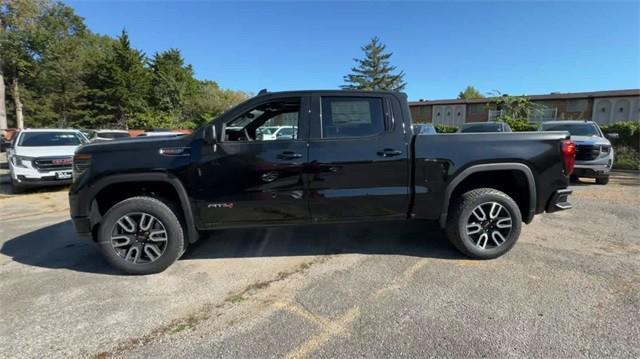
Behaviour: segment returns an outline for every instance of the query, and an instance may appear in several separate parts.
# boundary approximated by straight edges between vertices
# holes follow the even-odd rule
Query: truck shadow
[[[297,226],[251,229],[238,229],[213,232],[191,246],[180,260],[228,258],[273,257],[323,255],[356,253],[365,254],[382,254],[454,259],[464,258],[447,241],[444,235],[435,224],[415,221],[357,224]],[[118,275],[103,258],[96,244],[87,240],[82,240],[77,237],[70,221],[63,221],[8,240],[0,247],[0,252],[15,261],[27,265],[52,269],[63,269],[97,274]]]
[[[398,221],[394,222],[318,225],[229,230],[212,232],[204,238],[191,246],[181,260],[212,258],[227,258],[322,255],[356,253],[361,254],[383,254],[454,259],[463,258],[448,242],[444,234],[434,223],[418,221]]]

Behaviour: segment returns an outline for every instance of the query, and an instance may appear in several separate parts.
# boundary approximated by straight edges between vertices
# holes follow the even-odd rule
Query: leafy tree
[[[249,98],[248,94],[238,91],[220,89],[217,83],[210,81],[201,81],[199,84],[199,94],[194,104],[198,117],[193,119],[199,124],[201,124],[211,120],[237,104]]]
[[[533,131],[537,129],[537,125],[529,123],[530,114],[536,111],[540,110],[540,106],[535,103],[527,96],[514,96],[504,95],[497,91],[488,103],[487,106],[496,108],[501,111],[497,119],[498,121],[505,122],[515,131]]]
[[[24,127],[23,104],[20,92],[21,82],[32,75],[35,65],[34,56],[37,51],[34,48],[34,34],[41,32],[38,28],[40,24],[39,19],[44,8],[42,2],[29,0],[3,0],[0,4],[0,23],[2,27],[0,34],[0,41],[2,53],[2,74],[11,85],[11,97],[13,101],[13,109],[16,119],[16,126],[20,128]]]
[[[382,44],[378,37],[373,37],[369,43],[361,48],[365,55],[364,59],[353,58],[357,65],[351,68],[352,73],[343,77],[346,84],[341,86],[345,89],[374,90],[401,91],[405,88],[404,75],[404,71],[394,74],[396,67],[391,65],[389,60],[393,53],[385,53],[386,45]]]
[[[243,92],[221,89],[214,81],[200,81],[195,79],[192,67],[186,63],[177,48],[157,53],[149,62],[140,51],[133,48],[125,31],[116,39],[91,33],[86,27],[82,18],[76,16],[72,8],[53,0],[0,0],[0,85],[8,84],[7,94],[3,95],[4,86],[0,86],[0,127],[7,127],[6,120],[8,116],[22,128],[24,116],[30,126],[98,128],[114,127],[127,128],[175,127],[192,128],[215,117],[230,107],[246,99],[247,95]]]
[[[76,121],[82,115],[82,111],[78,108],[79,100],[85,89],[82,77],[85,70],[85,59],[90,55],[86,50],[88,33],[82,19],[74,14],[72,9],[59,3],[54,3],[45,13],[41,20],[40,33],[35,36],[40,54],[37,62],[38,70],[31,87],[37,92],[40,101],[44,101],[47,106],[53,114],[43,118],[43,111],[29,111],[27,116],[37,122],[45,122],[54,123],[61,127],[67,127]]]
[[[484,98],[484,97],[479,90],[472,86],[467,86],[463,91],[459,92],[458,97],[458,99],[477,99]]]

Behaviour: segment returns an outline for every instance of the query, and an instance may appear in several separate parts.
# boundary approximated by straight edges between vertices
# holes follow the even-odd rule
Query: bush
[[[614,123],[616,124],[601,126],[602,131],[606,134],[611,133],[618,133],[620,138],[611,140],[612,144],[616,147],[626,146],[636,151],[640,151],[640,121],[625,121],[627,122]]]
[[[640,170],[640,152],[630,147],[626,146],[619,146],[614,149],[614,163],[613,168],[617,169],[636,170]]]
[[[507,116],[498,116],[498,121],[504,122],[508,124],[514,132],[531,131],[537,131],[538,127],[538,124],[529,123],[527,119],[516,118],[512,118]]]
[[[457,132],[458,128],[457,126],[449,125],[437,124],[433,126],[436,128],[437,133],[453,133]]]

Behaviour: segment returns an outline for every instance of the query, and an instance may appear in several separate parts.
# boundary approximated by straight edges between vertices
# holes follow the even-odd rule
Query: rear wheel
[[[183,228],[178,218],[172,209],[165,203],[155,198],[142,196],[129,198],[114,205],[105,215],[101,223],[98,235],[98,240],[102,253],[110,264],[121,271],[131,274],[151,274],[163,271],[176,261],[182,254],[185,247]]]
[[[453,245],[464,254],[470,257],[480,259],[489,259],[498,257],[510,250],[519,238],[522,222],[520,210],[514,200],[506,194],[495,189],[487,188],[480,188],[465,193],[452,205],[452,215],[448,218],[446,230],[448,238]]]
[[[605,185],[609,183],[609,176],[604,176],[600,177],[597,177],[596,179],[596,183],[601,185]]]

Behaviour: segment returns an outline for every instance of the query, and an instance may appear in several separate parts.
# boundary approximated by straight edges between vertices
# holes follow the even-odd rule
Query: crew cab
[[[569,202],[568,175],[572,172],[575,150],[567,132],[548,132],[414,135],[406,95],[400,93],[351,91],[303,91],[273,93],[263,92],[230,110],[208,124],[183,137],[134,139],[84,145],[77,150],[74,159],[74,182],[69,191],[70,211],[77,232],[97,241],[104,256],[115,267],[127,273],[145,274],[163,271],[206,231],[227,228],[366,221],[423,219],[437,221],[455,247],[468,256],[480,259],[495,258],[509,251],[517,241],[523,223],[530,223],[536,214],[572,208]],[[260,141],[261,128],[284,124],[297,130],[292,139]]]
[[[77,147],[89,141],[80,131],[71,129],[24,129],[16,133],[8,152],[8,157],[10,178],[14,193],[28,187],[37,187],[70,184],[72,180],[72,157]]]

